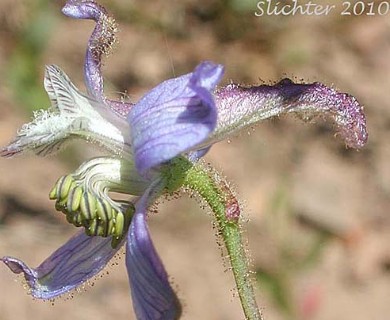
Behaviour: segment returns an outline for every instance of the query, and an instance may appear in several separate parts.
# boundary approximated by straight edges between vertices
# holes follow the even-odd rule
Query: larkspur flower
[[[68,222],[84,229],[73,237],[36,268],[31,268],[17,258],[7,257],[0,258],[13,272],[23,274],[33,296],[40,299],[52,299],[77,287],[101,271],[122,246],[126,246],[126,262],[136,319],[178,319],[181,313],[179,301],[169,283],[167,274],[151,240],[146,220],[148,208],[160,195],[174,192],[182,187],[191,189],[204,198],[214,212],[231,258],[232,267],[245,314],[248,319],[260,319],[261,315],[254,301],[247,297],[252,291],[247,275],[245,255],[240,242],[238,203],[225,182],[212,170],[202,168],[198,161],[212,145],[246,127],[265,119],[285,113],[294,113],[308,119],[316,115],[329,115],[349,147],[361,148],[367,140],[365,119],[362,108],[354,97],[337,91],[319,83],[307,84],[296,84],[286,78],[273,86],[266,85],[247,87],[231,84],[221,88],[215,88],[223,76],[223,66],[203,61],[193,72],[161,83],[136,103],[111,100],[104,96],[101,69],[102,57],[108,53],[115,41],[116,24],[103,7],[92,1],[68,0],[62,12],[71,18],[95,20],[96,26],[88,42],[84,70],[88,95],[83,95],[57,66],[47,66],[44,85],[51,101],[50,110],[35,112],[33,121],[19,129],[16,139],[1,151],[1,156],[10,157],[28,150],[40,155],[46,155],[61,149],[65,142],[78,138],[93,142],[108,150],[110,155],[92,159],[82,164],[74,173],[60,178],[50,193],[50,198],[56,201],[56,209],[64,213]],[[133,196],[128,200],[115,200],[108,192],[118,192]]]

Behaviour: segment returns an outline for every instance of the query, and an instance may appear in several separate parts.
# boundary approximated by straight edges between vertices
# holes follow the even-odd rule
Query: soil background
[[[232,81],[242,84],[272,84],[286,77],[305,82],[319,81],[355,96],[365,107],[369,133],[369,143],[360,151],[349,149],[334,134],[332,123],[319,119],[307,124],[295,117],[281,117],[264,122],[214,146],[205,159],[221,170],[234,187],[243,206],[246,233],[258,298],[266,319],[355,320],[388,320],[390,312],[390,143],[390,15],[367,15],[368,9],[361,15],[341,16],[341,2],[328,0],[322,4],[336,5],[336,9],[328,15],[255,16],[257,1],[174,1],[107,0],[101,2],[116,17],[120,31],[115,49],[105,61],[104,69],[106,94],[114,98],[125,96],[134,101],[163,80],[189,72],[201,61],[209,60],[226,65],[224,85]],[[90,21],[76,21],[61,15],[61,1],[0,0],[0,145],[4,146],[12,139],[17,129],[31,118],[32,111],[50,105],[43,88],[44,65],[57,64],[65,71],[80,89],[84,90],[82,68],[86,44],[94,24]],[[184,195],[180,199],[162,202],[149,221],[154,241],[183,303],[183,319],[235,320],[243,317],[228,266],[216,241],[210,214],[201,209],[196,201]],[[11,255],[20,258],[35,267],[76,231],[55,210],[47,195],[58,177],[76,169],[81,162],[99,153],[90,145],[80,141],[54,157],[40,158],[30,155],[0,160],[0,255]],[[0,320],[95,319],[134,319],[125,267],[121,253],[100,277],[72,295],[60,298],[53,303],[32,300],[19,280],[4,267],[0,267]],[[387,0],[374,2],[375,8]]]

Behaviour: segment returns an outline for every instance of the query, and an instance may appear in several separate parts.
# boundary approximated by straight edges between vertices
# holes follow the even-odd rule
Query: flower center
[[[116,247],[121,241],[124,235],[127,231],[133,214],[135,210],[133,204],[125,202],[120,203],[114,208],[107,199],[101,198],[96,196],[91,192],[85,190],[82,186],[78,185],[72,175],[61,176],[50,193],[49,196],[51,200],[56,200],[55,209],[65,214],[68,222],[77,227],[84,227],[87,235],[92,236],[100,236],[105,237],[112,236],[112,248]]]
[[[148,184],[148,181],[143,180],[134,173],[134,167],[132,163],[124,160],[107,157],[102,157],[93,159],[82,164],[74,173],[63,176],[58,180],[49,195],[49,199],[56,200],[55,206],[56,210],[64,213],[68,222],[77,227],[84,227],[85,231],[88,236],[96,236],[107,237],[112,236],[112,247],[116,247],[122,240],[128,229],[135,210],[132,202],[123,200],[114,200],[109,195],[110,191],[133,195],[137,196],[143,193]]]

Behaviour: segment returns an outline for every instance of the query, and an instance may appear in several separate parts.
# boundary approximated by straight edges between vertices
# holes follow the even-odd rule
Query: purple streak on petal
[[[103,79],[101,70],[102,64],[102,57],[109,54],[112,47],[116,41],[115,35],[117,28],[115,21],[107,12],[105,8],[94,1],[73,0],[69,0],[65,5],[62,10],[64,14],[72,18],[79,19],[90,19],[95,21],[96,25],[89,40],[84,64],[85,80],[89,94],[98,100],[104,101],[116,113],[121,117],[125,118],[133,104],[128,102],[117,101],[108,99],[104,96],[103,87]]]
[[[57,250],[38,267],[34,269],[27,266],[24,262],[12,257],[4,257],[0,259],[4,263],[16,274],[23,273],[31,292],[34,297],[40,299],[51,299],[67,292],[77,287],[101,271],[116,253],[120,246],[116,249],[112,249],[111,244],[111,238],[93,237],[86,236],[84,231],[74,236],[70,240]]]
[[[223,72],[223,67],[209,62],[203,62],[197,66],[193,73],[165,81],[150,91],[131,109],[128,119],[132,132],[132,143],[135,155],[136,168],[143,174],[151,168],[171,159],[181,153],[187,151],[204,140],[214,128],[216,123],[216,111],[213,97],[210,93],[221,79]]]
[[[193,151],[191,151],[188,155],[188,159],[192,162],[196,162],[200,159],[206,155],[211,148],[211,146],[208,146],[208,147],[201,149]]]
[[[366,121],[363,108],[355,98],[348,94],[339,92],[320,83],[304,84],[296,84],[287,78],[272,86],[264,85],[253,87],[244,87],[232,84],[218,90],[215,94],[215,99],[218,110],[218,120],[216,128],[207,143],[211,144],[221,140],[240,129],[265,119],[285,113],[295,113],[308,120],[318,115],[330,116],[336,124],[338,132],[349,147],[360,148],[366,143],[368,136],[366,129]]]
[[[126,264],[130,283],[134,309],[138,320],[170,320],[179,319],[181,312],[181,307],[177,298],[169,283],[167,274],[152,242],[146,221],[148,203],[151,197],[151,189],[148,189],[136,205],[136,212],[132,220],[128,234],[127,241]]]

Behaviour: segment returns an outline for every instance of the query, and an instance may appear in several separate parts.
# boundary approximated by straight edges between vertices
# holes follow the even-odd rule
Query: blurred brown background
[[[319,81],[355,95],[365,107],[370,141],[362,151],[347,150],[341,140],[335,139],[331,123],[304,124],[299,119],[284,117],[271,120],[243,132],[237,137],[214,146],[207,157],[234,184],[249,222],[245,223],[259,302],[267,319],[306,319],[315,320],[362,319],[387,320],[390,313],[390,164],[390,98],[390,12],[383,16],[340,16],[342,8],[339,1],[325,0],[320,3],[336,4],[337,8],[328,16],[255,16],[257,0],[177,1],[106,0],[102,2],[116,18],[120,28],[118,45],[105,64],[106,94],[114,98],[125,92],[134,102],[146,91],[165,79],[189,72],[202,60],[211,60],[226,65],[225,84],[231,80],[245,84],[273,83],[286,76],[308,82]],[[86,43],[94,24],[90,21],[76,21],[61,15],[62,1],[0,0],[0,146],[7,144],[21,125],[30,119],[32,110],[47,107],[49,102],[44,91],[42,78],[45,64],[58,64],[83,91],[82,68]],[[216,243],[210,216],[201,210],[196,202],[185,197],[159,205],[159,212],[150,219],[153,238],[184,306],[184,319],[205,319],[228,320],[243,319],[231,275]],[[96,151],[80,142],[57,156],[43,159],[28,155],[12,159],[0,159],[0,255],[14,255],[35,266],[75,232],[54,209],[46,195],[58,177],[73,170]],[[57,299],[53,306],[48,302],[33,301],[5,267],[0,266],[0,320],[49,319],[134,319],[123,259],[117,258],[108,274],[69,301],[67,297]]]

